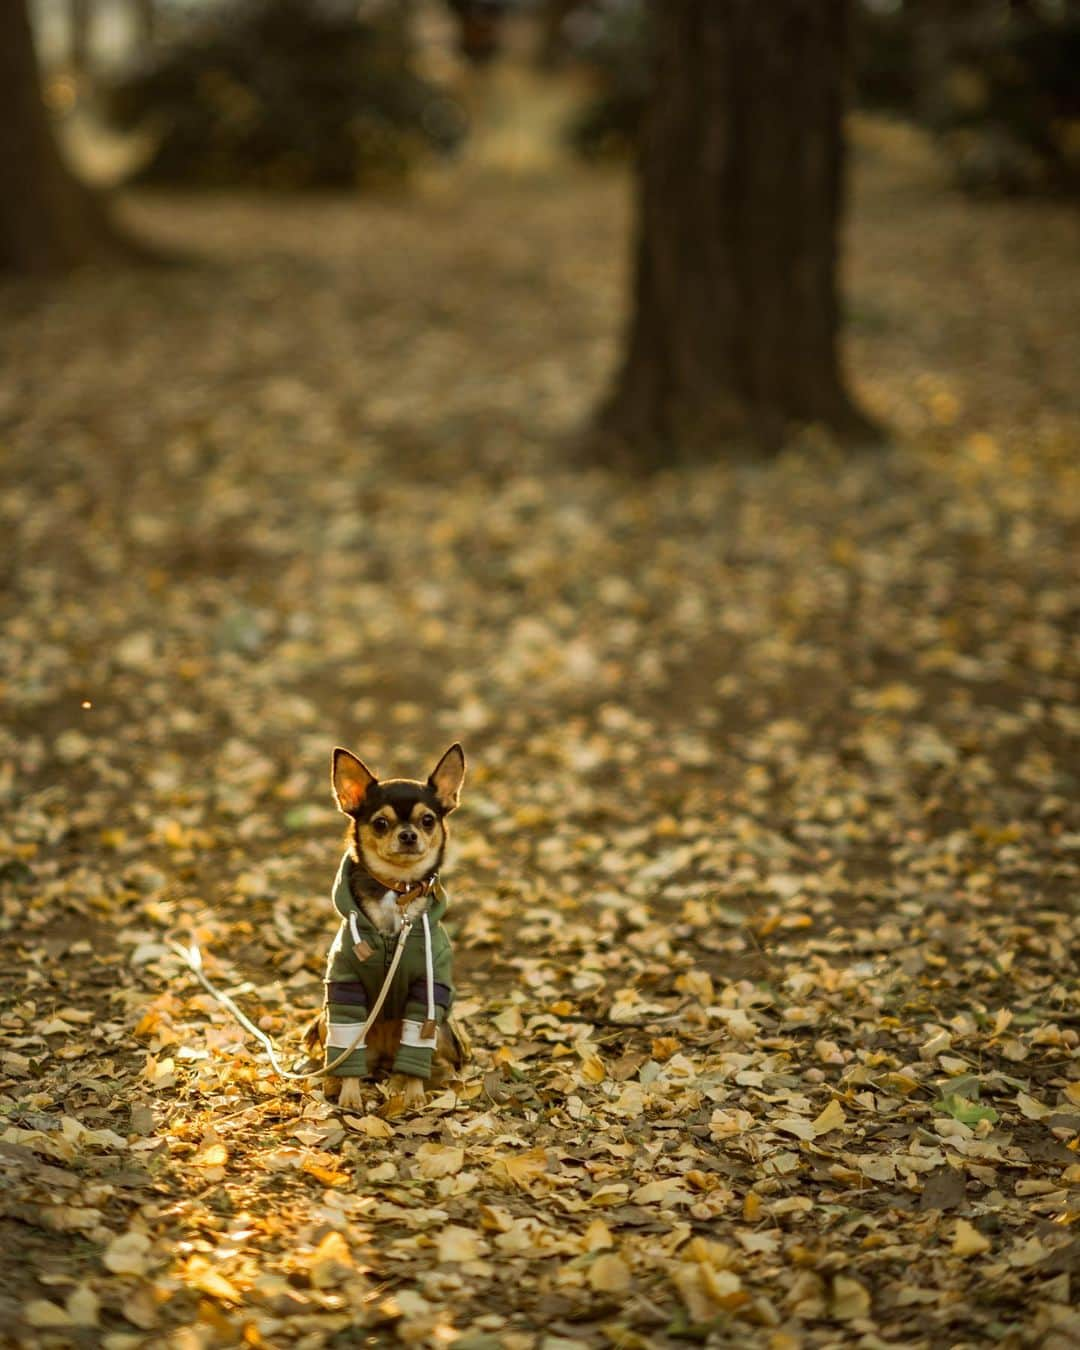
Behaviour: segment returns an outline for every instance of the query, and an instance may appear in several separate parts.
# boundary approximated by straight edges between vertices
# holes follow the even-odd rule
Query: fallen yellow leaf
[[[503,1034],[509,1036],[515,1036],[521,1033],[524,1028],[524,1024],[520,1011],[515,1007],[509,1007],[499,1014],[493,1020],[495,1027]]]
[[[957,1219],[952,1248],[953,1255],[964,1257],[983,1253],[989,1250],[991,1246],[990,1241],[972,1225],[964,1219]]]
[[[140,1275],[145,1274],[148,1267],[148,1254],[150,1246],[150,1238],[144,1233],[134,1230],[115,1238],[110,1242],[103,1256],[103,1261],[107,1269],[116,1274],[129,1274]]]
[[[416,1154],[416,1171],[422,1178],[433,1179],[454,1175],[460,1171],[464,1163],[465,1151],[463,1147],[447,1146],[435,1143],[422,1144]]]
[[[97,1326],[98,1316],[100,1304],[97,1296],[88,1285],[83,1284],[76,1287],[66,1299],[66,1309],[73,1323],[79,1326]]]
[[[360,1117],[345,1114],[344,1121],[347,1126],[371,1138],[387,1139],[394,1137],[394,1128],[388,1123],[379,1117],[372,1115],[367,1115]]]
[[[852,1320],[866,1317],[870,1313],[871,1303],[870,1296],[865,1286],[853,1278],[839,1275],[834,1279],[830,1304],[831,1313],[838,1320]]]
[[[846,1124],[847,1118],[838,1100],[834,1098],[811,1123],[814,1138],[834,1130],[841,1128]]]
[[[595,1218],[589,1223],[582,1240],[583,1251],[590,1252],[612,1247],[615,1243],[610,1229],[605,1221],[600,1218]]]
[[[73,1324],[73,1319],[65,1309],[47,1299],[37,1299],[29,1302],[23,1306],[22,1315],[28,1325],[35,1328],[68,1327]]]
[[[309,1276],[313,1287],[320,1290],[330,1288],[342,1283],[352,1275],[354,1267],[351,1253],[349,1247],[341,1233],[333,1231],[326,1235],[312,1253],[309,1264]]]
[[[1054,1108],[1044,1105],[1024,1092],[1018,1092],[1017,1097],[1017,1106],[1026,1119],[1039,1120],[1054,1114]]]
[[[238,1303],[242,1301],[242,1294],[230,1281],[213,1269],[204,1257],[194,1256],[189,1259],[183,1273],[184,1280],[190,1287],[219,1299]]]
[[[602,1253],[590,1266],[588,1274],[588,1282],[593,1291],[620,1294],[629,1290],[631,1276],[630,1268],[621,1258],[612,1253]]]
[[[457,1225],[449,1225],[437,1235],[436,1242],[439,1263],[456,1262],[466,1262],[478,1259],[483,1249],[483,1241],[473,1230]]]

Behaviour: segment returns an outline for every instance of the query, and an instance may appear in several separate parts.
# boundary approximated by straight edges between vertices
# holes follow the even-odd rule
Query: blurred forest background
[[[666,1346],[1075,1346],[1080,1166],[1078,695],[1080,691],[1080,5],[1073,0],[384,0],[6,0],[0,7],[0,700],[0,1334],[19,1346],[454,1345],[464,1350]],[[477,1058],[416,1117],[375,1087],[362,1115],[277,1080],[221,1008],[196,989],[171,944],[198,935],[210,970],[290,1050],[319,999],[339,835],[328,786],[329,748],[344,742],[383,775],[420,774],[459,736],[470,762],[449,880],[460,1002]]]

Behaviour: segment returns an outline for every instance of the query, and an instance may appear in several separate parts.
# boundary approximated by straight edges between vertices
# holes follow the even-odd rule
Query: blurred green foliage
[[[1076,193],[1080,191],[1080,13],[1064,11],[1054,16],[1035,10],[1018,13],[1006,11],[958,28],[949,47],[946,79],[932,110],[931,126],[940,136],[960,185],[968,191],[986,195]]]
[[[242,4],[221,6],[176,44],[167,47],[111,85],[104,99],[110,123],[122,130],[151,127],[156,147],[138,178],[155,183],[258,186],[280,189],[369,186],[400,180],[423,154],[451,151],[465,134],[465,115],[457,102],[412,72],[399,29],[311,0],[246,0]]]
[[[649,91],[650,77],[647,25],[643,0],[601,0],[577,13],[566,27],[578,55],[592,69],[597,87],[568,128],[569,143],[585,158],[596,159],[625,155],[634,148]]]
[[[989,0],[970,0],[952,7],[862,0],[854,6],[854,94],[856,106],[918,120],[937,136],[956,179],[965,190],[983,194],[1080,192],[1080,11],[1071,6],[1039,3],[1016,7]],[[580,8],[567,28],[576,56],[592,70],[596,89],[568,130],[571,144],[588,159],[632,151],[649,91],[648,50],[644,0],[593,0]]]

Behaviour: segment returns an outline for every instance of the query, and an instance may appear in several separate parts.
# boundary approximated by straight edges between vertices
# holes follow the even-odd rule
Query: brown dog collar
[[[404,909],[415,900],[431,893],[438,879],[438,872],[434,873],[423,881],[407,886],[405,890],[400,890],[398,886],[384,882],[368,868],[369,873],[379,885],[385,885],[385,889],[394,894],[396,902],[400,909]]]

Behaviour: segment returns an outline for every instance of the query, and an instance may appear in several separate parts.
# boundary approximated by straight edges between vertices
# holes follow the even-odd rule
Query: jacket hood
[[[365,928],[371,928],[371,924],[353,896],[350,885],[350,878],[355,870],[367,871],[354,862],[348,851],[343,856],[333,883],[332,896],[334,907],[344,919],[355,914],[359,925]],[[432,922],[437,922],[445,915],[448,905],[448,896],[441,883],[436,882],[431,894],[426,912]]]

